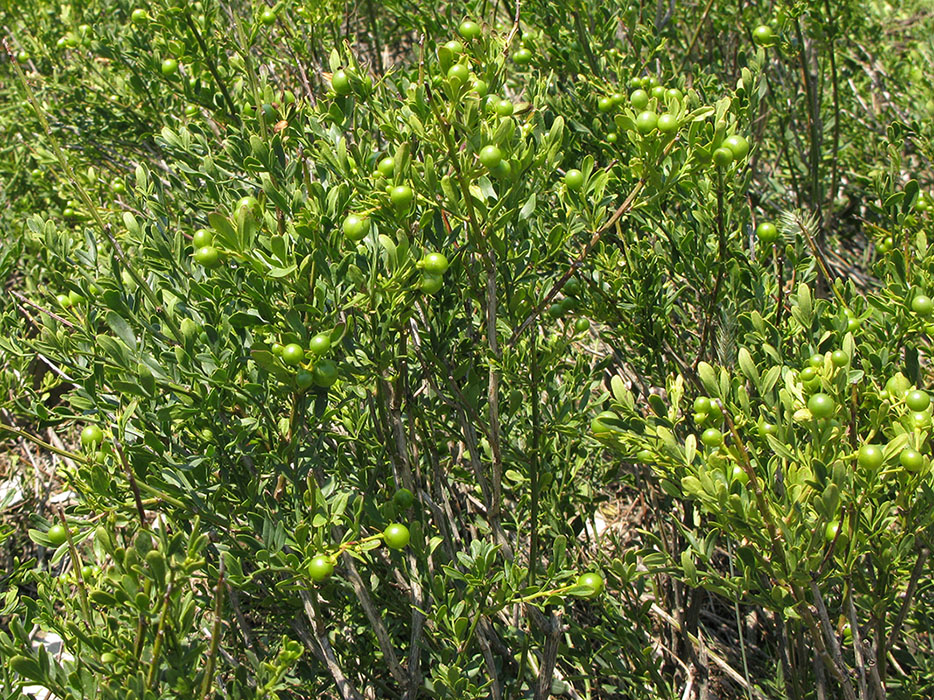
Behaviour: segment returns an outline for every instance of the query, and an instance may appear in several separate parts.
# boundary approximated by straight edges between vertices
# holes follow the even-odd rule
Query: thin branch
[[[550,616],[548,634],[545,642],[534,698],[536,700],[546,700],[551,697],[551,691],[562,627],[561,622],[561,610],[555,610]]]
[[[897,639],[900,633],[901,628],[907,616],[909,609],[926,562],[930,552],[929,548],[925,547],[920,552],[913,568],[901,607],[889,634],[885,646],[887,652],[892,650]]]
[[[709,647],[705,647],[706,654],[727,676],[741,687],[750,692],[756,700],[770,700],[756,688],[750,686],[739,672],[734,669],[721,657],[709,649]],[[655,603],[651,603],[651,611],[663,619],[681,633],[681,627],[674,617],[660,607]],[[695,645],[699,645],[700,641],[696,636],[688,632],[686,637]]]
[[[358,600],[363,608],[372,629],[376,637],[389,671],[392,676],[400,685],[404,685],[406,681],[405,673],[401,667],[390,637],[381,617],[354,563],[353,558],[348,552],[344,551],[341,555],[341,559]]]
[[[217,654],[222,633],[222,617],[223,597],[225,578],[225,569],[224,558],[220,557],[218,578],[214,593],[215,602],[214,607],[214,620],[211,635],[211,642],[200,693],[201,700],[210,700]]]
[[[318,617],[312,596],[307,590],[301,590],[300,595],[306,616],[311,624],[313,632],[313,638],[305,638],[306,645],[316,652],[326,665],[342,698],[346,700],[364,700],[362,695],[357,691],[349,680],[338,662],[326,632]],[[313,641],[314,645],[309,644]]]

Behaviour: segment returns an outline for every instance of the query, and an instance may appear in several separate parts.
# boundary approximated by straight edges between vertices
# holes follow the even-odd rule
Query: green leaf
[[[140,235],[140,227],[134,215],[130,212],[124,212],[123,217],[124,224],[132,236],[137,237]]]
[[[212,213],[208,215],[208,219],[216,234],[217,240],[226,248],[239,251],[238,238],[236,231],[230,221],[225,217],[218,213]]]
[[[701,361],[697,367],[697,375],[709,395],[714,397],[718,396],[719,389],[717,375],[713,367],[706,362]]]
[[[113,311],[109,311],[106,317],[106,322],[111,329],[126,345],[134,354],[137,350],[137,341],[134,332],[123,317]]]
[[[760,375],[750,354],[746,348],[743,347],[738,350],[737,360],[740,368],[746,377],[758,388],[760,381]]]
[[[36,660],[23,656],[15,656],[9,660],[10,669],[24,678],[41,684],[47,679],[42,672]]]

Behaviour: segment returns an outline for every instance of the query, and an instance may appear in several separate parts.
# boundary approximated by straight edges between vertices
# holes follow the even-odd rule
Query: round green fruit
[[[343,69],[339,69],[331,75],[331,84],[334,91],[337,95],[346,96],[350,94],[352,90],[349,74]]]
[[[284,346],[282,350],[282,359],[285,364],[295,366],[300,364],[305,358],[305,353],[302,347],[296,343],[291,343]]]
[[[397,211],[404,212],[408,210],[414,199],[414,193],[410,186],[400,185],[392,188],[390,194],[390,200]]]
[[[905,449],[900,452],[899,458],[900,464],[907,470],[913,472],[920,472],[924,464],[924,457],[920,453],[913,449]]]
[[[650,97],[648,93],[640,88],[632,92],[630,96],[630,103],[633,108],[640,111],[645,109],[648,105]]]
[[[905,396],[905,401],[909,409],[916,412],[924,411],[929,407],[931,402],[930,397],[925,391],[915,390],[910,392]]]
[[[81,431],[80,439],[82,446],[86,449],[95,449],[103,443],[104,435],[101,428],[95,425],[88,425]]]
[[[53,546],[58,547],[67,541],[67,532],[64,526],[60,524],[54,524],[46,531],[46,536]]]
[[[379,161],[377,168],[378,172],[385,177],[388,178],[392,176],[394,171],[394,160],[392,156],[387,156]]]
[[[705,415],[709,413],[711,409],[711,402],[709,398],[703,396],[699,396],[694,400],[693,405],[694,412]]]
[[[584,333],[590,330],[591,324],[588,318],[578,318],[575,322],[575,331],[579,333]]]
[[[502,151],[496,145],[487,145],[480,150],[478,157],[482,165],[489,170],[493,170],[499,166],[503,159]]]
[[[481,33],[481,27],[475,22],[465,18],[458,27],[458,32],[463,39],[470,40],[476,39]]]
[[[212,244],[213,242],[213,234],[210,230],[201,228],[194,232],[192,239],[192,244],[196,250]]]
[[[774,40],[774,31],[767,25],[759,25],[753,31],[753,40],[757,45],[765,47],[771,46]]]
[[[884,456],[882,448],[876,445],[866,443],[861,446],[858,452],[857,460],[860,467],[864,469],[873,470],[877,469],[883,464]]]
[[[518,65],[526,65],[530,64],[533,58],[532,52],[529,49],[522,47],[514,53],[512,57],[514,62]]]
[[[727,147],[719,147],[713,153],[713,160],[716,166],[720,168],[727,168],[734,160],[733,152]]]
[[[136,24],[141,24],[147,22],[149,19],[149,14],[145,9],[137,8],[132,11],[131,16],[131,21]]]
[[[437,252],[433,252],[425,255],[422,259],[422,270],[427,273],[437,275],[442,275],[449,269],[449,263],[447,259],[443,254]]]
[[[316,582],[321,582],[328,578],[333,573],[334,567],[333,560],[329,557],[322,555],[317,555],[309,563],[308,568],[308,572],[311,579]]]
[[[590,572],[580,575],[577,580],[576,585],[582,587],[589,589],[589,591],[581,595],[590,598],[600,595],[604,589],[604,583],[603,579],[599,574]]]
[[[730,477],[731,475],[731,482],[738,482],[744,485],[748,484],[749,476],[745,470],[739,464],[734,464],[731,470]]]
[[[565,173],[564,180],[566,187],[570,190],[575,191],[579,191],[582,187],[584,183],[584,175],[579,169],[570,169]]]
[[[609,420],[615,422],[619,420],[617,414],[611,411],[602,411],[593,418],[591,424],[591,431],[596,434],[606,433],[615,430],[607,424]]]
[[[460,56],[464,51],[464,45],[459,41],[453,38],[444,44],[444,48],[453,56]]]
[[[423,273],[420,283],[420,289],[425,293],[430,295],[435,293],[440,290],[443,285],[443,278],[440,274]]]
[[[235,213],[239,213],[242,210],[246,210],[255,212],[259,206],[258,200],[252,196],[245,196],[238,201],[234,209]]]
[[[313,385],[314,381],[314,376],[312,372],[301,368],[296,374],[295,383],[297,388],[302,391],[305,391]]]
[[[658,120],[657,114],[653,111],[646,110],[642,112],[637,116],[635,124],[639,133],[643,135],[647,135],[656,129]]]
[[[495,103],[495,112],[499,117],[504,117],[512,115],[514,111],[514,106],[512,102],[506,99],[501,99]]]
[[[579,280],[575,277],[569,277],[563,288],[564,293],[572,296],[576,296],[580,295],[581,291],[581,284]]]
[[[707,428],[701,435],[701,442],[708,447],[717,447],[723,444],[724,439],[721,431],[715,428]]]
[[[398,523],[394,523],[387,526],[382,533],[385,544],[391,549],[397,550],[402,549],[407,546],[410,540],[410,532],[406,526]]]
[[[824,537],[826,542],[833,542],[838,536],[840,525],[839,521],[834,520],[827,523],[824,530]]]
[[[466,83],[469,78],[469,70],[467,66],[461,63],[457,63],[450,67],[446,74],[449,81],[454,87],[458,88]]]
[[[841,368],[847,366],[849,363],[849,357],[846,352],[841,350],[837,350],[832,352],[831,357],[831,361],[834,367]]]
[[[403,510],[410,508],[414,503],[414,495],[408,488],[400,488],[395,493],[393,497],[393,501],[397,507]]]
[[[746,157],[750,149],[748,141],[743,137],[739,135],[731,135],[724,141],[724,145],[729,149],[736,160],[740,160]]]
[[[471,91],[477,94],[481,98],[486,96],[488,92],[489,88],[488,84],[483,80],[474,77],[471,81]]]
[[[898,372],[886,381],[885,390],[889,396],[896,398],[903,399],[911,389],[911,382],[900,372]]]
[[[208,245],[197,249],[194,253],[193,256],[196,262],[207,268],[214,268],[220,265],[220,252],[213,246]]]
[[[359,216],[351,213],[344,220],[342,226],[343,233],[348,240],[356,242],[362,240],[367,234],[369,230],[369,220],[364,216]]]
[[[660,133],[667,134],[671,134],[678,130],[679,124],[677,117],[674,114],[666,113],[659,116],[657,122],[657,127]]]
[[[329,388],[338,380],[338,370],[337,365],[332,361],[327,359],[323,359],[316,362],[313,372],[313,376],[314,384],[321,388]]]
[[[164,76],[168,77],[173,75],[177,73],[179,66],[178,61],[172,58],[168,58],[163,60],[161,64],[161,71]]]
[[[774,436],[777,432],[777,426],[773,424],[766,421],[761,421],[758,428],[760,436],[764,438],[770,435]]]
[[[331,341],[330,334],[326,333],[318,333],[309,340],[309,350],[316,355],[322,355],[328,352],[331,347]]]
[[[807,406],[813,417],[819,419],[825,419],[832,415],[835,409],[835,405],[833,399],[825,393],[815,393],[808,399]]]
[[[914,297],[911,302],[911,309],[920,316],[929,316],[934,310],[934,303],[928,295],[919,294]]]
[[[497,167],[490,171],[492,175],[500,179],[505,179],[511,176],[512,172],[512,166],[508,160],[503,160]]]

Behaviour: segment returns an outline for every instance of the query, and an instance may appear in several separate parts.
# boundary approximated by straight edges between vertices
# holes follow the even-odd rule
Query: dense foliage
[[[25,2],[0,8],[0,445],[0,699],[50,692],[60,698],[708,698],[925,698],[934,692],[930,546],[934,531],[930,335],[934,330],[934,251],[930,245],[934,97],[929,72],[934,9],[929,2],[620,3],[595,0],[439,3],[282,0],[274,5],[204,0]],[[54,632],[63,642],[57,655],[41,642]]]

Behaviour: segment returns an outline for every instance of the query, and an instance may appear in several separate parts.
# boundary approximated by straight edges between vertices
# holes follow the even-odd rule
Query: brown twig
[[[55,313],[33,302],[16,290],[11,289],[10,292],[22,302],[53,318],[69,328],[75,328],[74,324]]]
[[[305,642],[322,660],[328,669],[342,698],[346,700],[364,700],[362,695],[357,691],[344,672],[337,660],[327,634],[318,617],[312,594],[303,589],[300,594],[306,616],[311,624],[313,633],[313,637],[302,635]]]
[[[554,610],[551,615],[548,624],[548,632],[544,647],[534,696],[534,700],[546,700],[550,697],[554,673],[557,659],[558,645],[561,635],[562,627],[561,622],[561,610]]]

